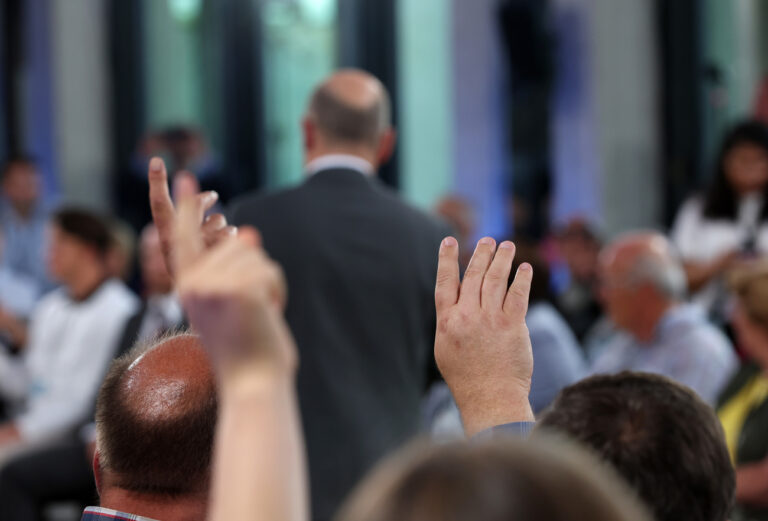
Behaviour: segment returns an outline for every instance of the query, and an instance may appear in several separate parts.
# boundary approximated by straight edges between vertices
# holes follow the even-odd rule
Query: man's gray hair
[[[391,126],[391,103],[387,91],[382,87],[380,96],[369,107],[358,107],[347,103],[326,86],[321,86],[313,93],[308,111],[308,115],[325,135],[332,140],[347,144],[375,144]]]
[[[672,299],[684,299],[687,291],[687,279],[682,266],[677,256],[672,254],[666,258],[653,253],[649,252],[639,255],[631,267],[627,276],[631,284],[650,283],[664,295]]]

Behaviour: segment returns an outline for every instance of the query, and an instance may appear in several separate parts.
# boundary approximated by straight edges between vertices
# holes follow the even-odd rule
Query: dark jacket
[[[768,456],[768,401],[767,399],[750,411],[745,421],[739,436],[736,457],[736,467],[747,464],[760,462]],[[749,363],[742,366],[726,387],[718,401],[717,408],[719,409],[740,392],[745,385],[754,377],[759,374],[762,370],[757,364]],[[754,508],[738,504],[731,518],[731,521],[768,521],[768,508]]]
[[[418,432],[420,401],[426,389],[429,369],[432,365],[435,322],[434,291],[439,244],[447,229],[425,214],[408,205],[377,180],[350,169],[321,170],[297,188],[270,195],[250,195],[234,203],[229,218],[234,225],[253,225],[260,230],[266,250],[284,269],[290,291],[286,315],[300,352],[298,390],[309,458],[313,519],[330,519],[356,482],[381,458]]]

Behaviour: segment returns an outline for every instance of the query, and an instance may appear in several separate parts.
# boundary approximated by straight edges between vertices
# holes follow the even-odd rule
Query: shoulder
[[[697,195],[689,198],[684,202],[677,214],[675,223],[677,225],[699,220],[703,218],[704,200],[702,196]]]
[[[99,306],[107,304],[114,310],[119,310],[131,313],[135,312],[139,306],[139,299],[127,286],[117,279],[109,279],[100,290],[97,296],[95,304]]]
[[[240,196],[233,199],[227,207],[226,212],[229,221],[234,225],[248,224],[254,219],[266,214],[270,214],[290,206],[292,202],[298,198],[302,190],[304,185],[296,187],[274,191],[265,190],[251,192]]]

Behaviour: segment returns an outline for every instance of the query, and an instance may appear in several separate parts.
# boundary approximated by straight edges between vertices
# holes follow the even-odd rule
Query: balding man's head
[[[96,416],[97,428],[97,447],[102,488],[110,487],[140,494],[180,496],[206,493],[209,481],[217,410],[215,379],[207,356],[197,337],[187,334],[176,334],[136,348],[113,363],[99,393]]]
[[[665,237],[657,233],[649,232],[626,234],[605,248],[599,258],[599,271],[602,297],[607,311],[612,320],[620,327],[633,333],[639,338],[644,339],[651,335],[658,321],[666,310],[677,303],[684,295],[686,288],[685,274],[669,243]]]
[[[391,124],[391,102],[386,89],[377,78],[363,71],[351,69],[346,69],[336,73],[319,85],[312,94],[305,121],[305,134],[306,145],[308,149],[319,146],[329,151],[366,150],[373,155],[380,156],[382,143],[392,133]],[[390,154],[393,143],[386,143],[390,150],[384,150]],[[389,157],[378,158],[385,160]]]
[[[622,279],[625,284],[636,285],[647,283],[652,285],[664,295],[672,299],[681,299],[684,295],[686,282],[682,267],[669,242],[663,235],[653,232],[638,232],[625,235],[613,242],[605,249],[600,258],[601,265],[612,277]]]

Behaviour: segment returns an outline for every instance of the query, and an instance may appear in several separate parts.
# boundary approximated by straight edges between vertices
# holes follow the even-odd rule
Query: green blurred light
[[[319,25],[327,25],[333,23],[336,17],[336,0],[299,0],[298,4],[299,4],[304,14],[310,21]]]
[[[170,13],[178,22],[186,24],[192,23],[198,19],[202,11],[203,5],[203,0],[168,0],[168,4]]]

